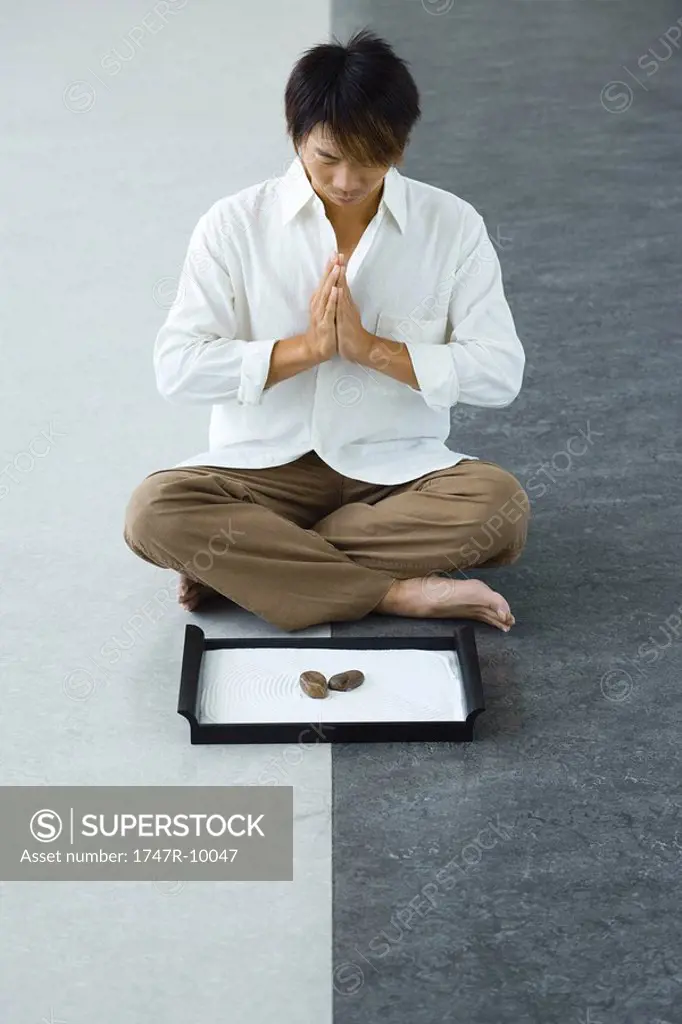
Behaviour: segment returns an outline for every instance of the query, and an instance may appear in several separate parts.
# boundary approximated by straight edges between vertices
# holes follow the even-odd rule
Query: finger
[[[331,288],[338,284],[340,271],[338,265],[334,265],[331,270],[323,286],[323,295],[325,302],[331,292]]]
[[[328,261],[325,267],[321,278],[315,291],[314,295],[325,301],[327,292],[326,290],[330,284],[330,279],[336,262],[335,257],[331,257]]]
[[[332,287],[338,277],[338,268],[335,272],[336,262],[336,256],[334,255],[329,259],[325,268],[324,276],[312,297],[310,308],[311,315],[317,319],[325,316],[326,306]]]
[[[332,287],[330,295],[328,299],[324,315],[324,320],[333,320],[336,310],[338,292],[338,288]]]
[[[314,294],[312,301],[314,305],[314,309],[322,316],[326,308],[326,304],[332,287],[338,274],[333,272],[333,268],[331,268],[330,273],[320,285]]]
[[[332,257],[327,263],[324,269],[323,274],[318,284],[316,291],[317,295],[322,295],[332,273],[335,263],[335,261]]]

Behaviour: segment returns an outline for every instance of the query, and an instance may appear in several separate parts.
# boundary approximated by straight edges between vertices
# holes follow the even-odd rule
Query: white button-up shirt
[[[313,450],[338,473],[377,484],[400,484],[474,456],[449,450],[450,409],[458,403],[497,408],[509,406],[521,389],[525,357],[504,292],[498,258],[481,216],[468,202],[444,190],[402,175],[395,166],[387,172],[379,207],[347,264],[347,282],[365,328],[374,335],[406,343],[420,389],[338,356],[264,389],[274,342],[306,332],[310,299],[337,244],[335,232],[297,156],[281,178],[271,178],[216,201],[200,218],[190,238],[175,300],[155,340],[154,365],[158,390],[170,402],[212,404],[207,450],[186,459],[177,466],[208,465],[238,468],[261,468],[286,464]]]

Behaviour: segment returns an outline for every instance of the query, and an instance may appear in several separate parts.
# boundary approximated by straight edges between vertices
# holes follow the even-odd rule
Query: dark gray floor
[[[679,2],[573,2],[383,0],[374,2],[336,2],[332,30],[342,38],[366,23],[387,37],[410,62],[422,91],[424,113],[403,172],[461,194],[481,211],[499,245],[506,287],[528,358],[524,392],[507,411],[460,408],[453,420],[453,447],[500,463],[515,472],[531,497],[533,516],[527,549],[517,566],[478,574],[509,599],[518,623],[507,637],[483,625],[476,630],[488,703],[472,745],[338,747],[334,749],[335,1021],[492,1024],[671,1024],[682,1020],[682,944],[677,886],[682,858],[680,755],[682,636],[680,561],[682,331],[680,325],[682,211],[682,52],[661,39],[682,14]],[[333,635],[444,633],[449,625],[375,616],[356,624],[334,624]]]

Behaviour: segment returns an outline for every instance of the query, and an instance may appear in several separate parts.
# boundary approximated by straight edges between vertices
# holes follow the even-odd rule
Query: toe
[[[505,622],[501,621],[495,610],[485,608],[481,616],[482,620],[488,624],[504,631],[508,631],[509,627]]]
[[[503,630],[508,631],[512,624],[510,614],[500,613],[499,608],[494,615],[495,623],[503,629]]]

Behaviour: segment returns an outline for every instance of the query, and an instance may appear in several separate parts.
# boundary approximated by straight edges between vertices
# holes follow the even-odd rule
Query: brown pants
[[[133,552],[150,563],[174,570],[208,586],[282,630],[298,630],[318,623],[361,619],[378,605],[394,580],[466,568],[509,564],[517,560],[525,544],[530,508],[528,497],[515,476],[491,461],[465,460],[453,467],[433,472],[406,483],[380,486],[340,475],[312,451],[289,464],[261,469],[240,469],[205,466],[160,470],[148,475],[133,492],[126,511],[124,539]]]

